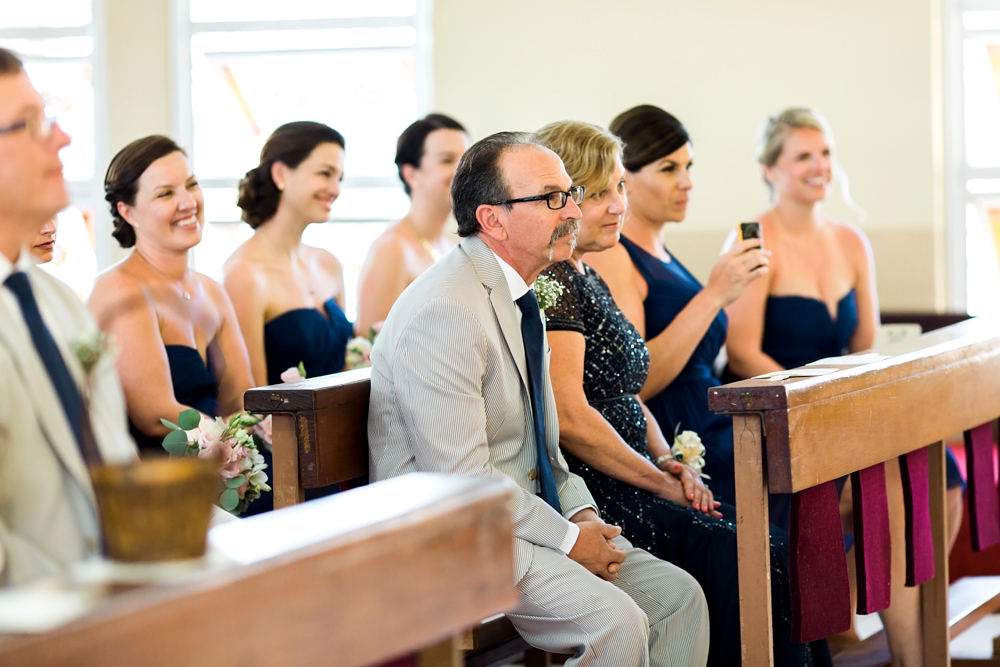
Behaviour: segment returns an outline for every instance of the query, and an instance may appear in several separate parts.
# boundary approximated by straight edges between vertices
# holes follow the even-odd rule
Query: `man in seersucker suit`
[[[603,523],[584,481],[569,472],[558,446],[558,423],[549,378],[544,326],[532,285],[539,271],[571,255],[580,216],[580,198],[558,157],[526,133],[497,133],[474,144],[459,163],[452,185],[453,207],[463,242],[417,280],[397,299],[373,348],[369,435],[372,478],[380,480],[419,470],[514,480],[518,488],[512,501],[516,578],[522,602],[508,617],[528,643],[546,650],[574,655],[567,665],[633,666],[704,666],[708,650],[708,610],[699,584],[682,570],[630,545],[617,527]]]
[[[0,48],[0,380],[0,587],[23,584],[61,572],[70,563],[100,554],[100,535],[93,489],[87,471],[87,462],[126,462],[135,458],[135,447],[128,434],[124,402],[111,358],[103,358],[86,380],[84,368],[72,350],[74,340],[95,335],[97,326],[69,287],[35,267],[27,248],[44,224],[69,203],[58,151],[70,142],[63,130],[46,118],[43,100],[32,86],[17,56]],[[89,383],[90,405],[82,394]]]

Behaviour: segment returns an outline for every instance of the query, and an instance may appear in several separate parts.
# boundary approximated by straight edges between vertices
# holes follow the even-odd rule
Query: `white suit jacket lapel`
[[[525,391],[530,390],[526,364],[526,357],[521,330],[516,311],[517,306],[513,301],[507,281],[491,249],[476,235],[465,238],[461,243],[461,247],[469,257],[483,285],[487,288],[492,306],[504,337],[505,342],[519,372]]]
[[[92,504],[96,507],[91,481],[71,428],[43,363],[38,355],[19,306],[12,294],[0,299],[0,322],[4,323],[0,328],[0,343],[12,351],[12,356],[18,371],[20,383],[26,389],[40,427],[48,441],[67,469],[77,481]],[[72,372],[79,373],[79,369],[74,369],[74,364],[67,362]]]

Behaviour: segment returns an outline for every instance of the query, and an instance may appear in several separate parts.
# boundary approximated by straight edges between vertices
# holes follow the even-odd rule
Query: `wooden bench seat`
[[[249,390],[244,395],[245,410],[256,414],[272,416],[273,454],[272,483],[276,509],[303,502],[305,490],[338,483],[343,487],[368,484],[368,452],[367,427],[370,390],[370,369],[360,369],[327,376],[311,378],[295,383],[261,387]],[[484,621],[464,634],[460,641],[467,665],[474,667],[501,665],[523,659],[529,665],[542,665],[545,653],[534,651],[517,633],[508,619],[501,617]]]

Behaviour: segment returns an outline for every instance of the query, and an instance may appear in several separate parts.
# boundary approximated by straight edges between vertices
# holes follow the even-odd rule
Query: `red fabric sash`
[[[880,463],[851,474],[855,544],[855,555],[858,589],[857,612],[861,614],[870,614],[887,608],[890,602],[891,568],[891,540],[884,464]]]
[[[840,517],[838,495],[835,482],[830,481],[792,495],[790,545],[790,580],[792,591],[792,641],[800,643],[813,641],[848,630],[852,619],[849,578]]]
[[[926,448],[921,448],[899,457],[899,462],[904,496],[906,567],[906,586],[917,586],[933,578],[935,574],[933,538],[931,528],[929,501],[928,452]]]
[[[993,444],[992,421],[965,432],[964,436],[968,478],[968,500],[972,545],[974,551],[982,551],[1000,542],[1000,507],[998,507],[998,492],[993,463]]]

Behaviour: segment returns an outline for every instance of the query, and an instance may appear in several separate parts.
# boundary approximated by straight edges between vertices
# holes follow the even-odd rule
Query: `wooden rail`
[[[999,417],[1000,408],[1000,322],[975,318],[879,350],[887,359],[860,366],[832,363],[839,370],[824,376],[777,381],[753,379],[711,389],[708,396],[710,409],[734,417],[741,611],[744,665],[771,665],[771,641],[767,493],[796,493],[928,446],[930,513],[935,577],[921,586],[926,665],[948,665],[947,558],[944,526],[945,466],[943,439]]]
[[[0,663],[6,667],[43,665],[185,667],[228,665],[335,665],[346,667],[374,665],[444,640],[517,603],[507,491],[499,484],[439,475],[413,474],[261,516],[217,526],[209,533],[212,548],[230,561],[173,584],[152,585],[103,599],[85,616],[55,631],[28,637],[0,636]],[[452,666],[457,662],[445,652],[434,664]]]

